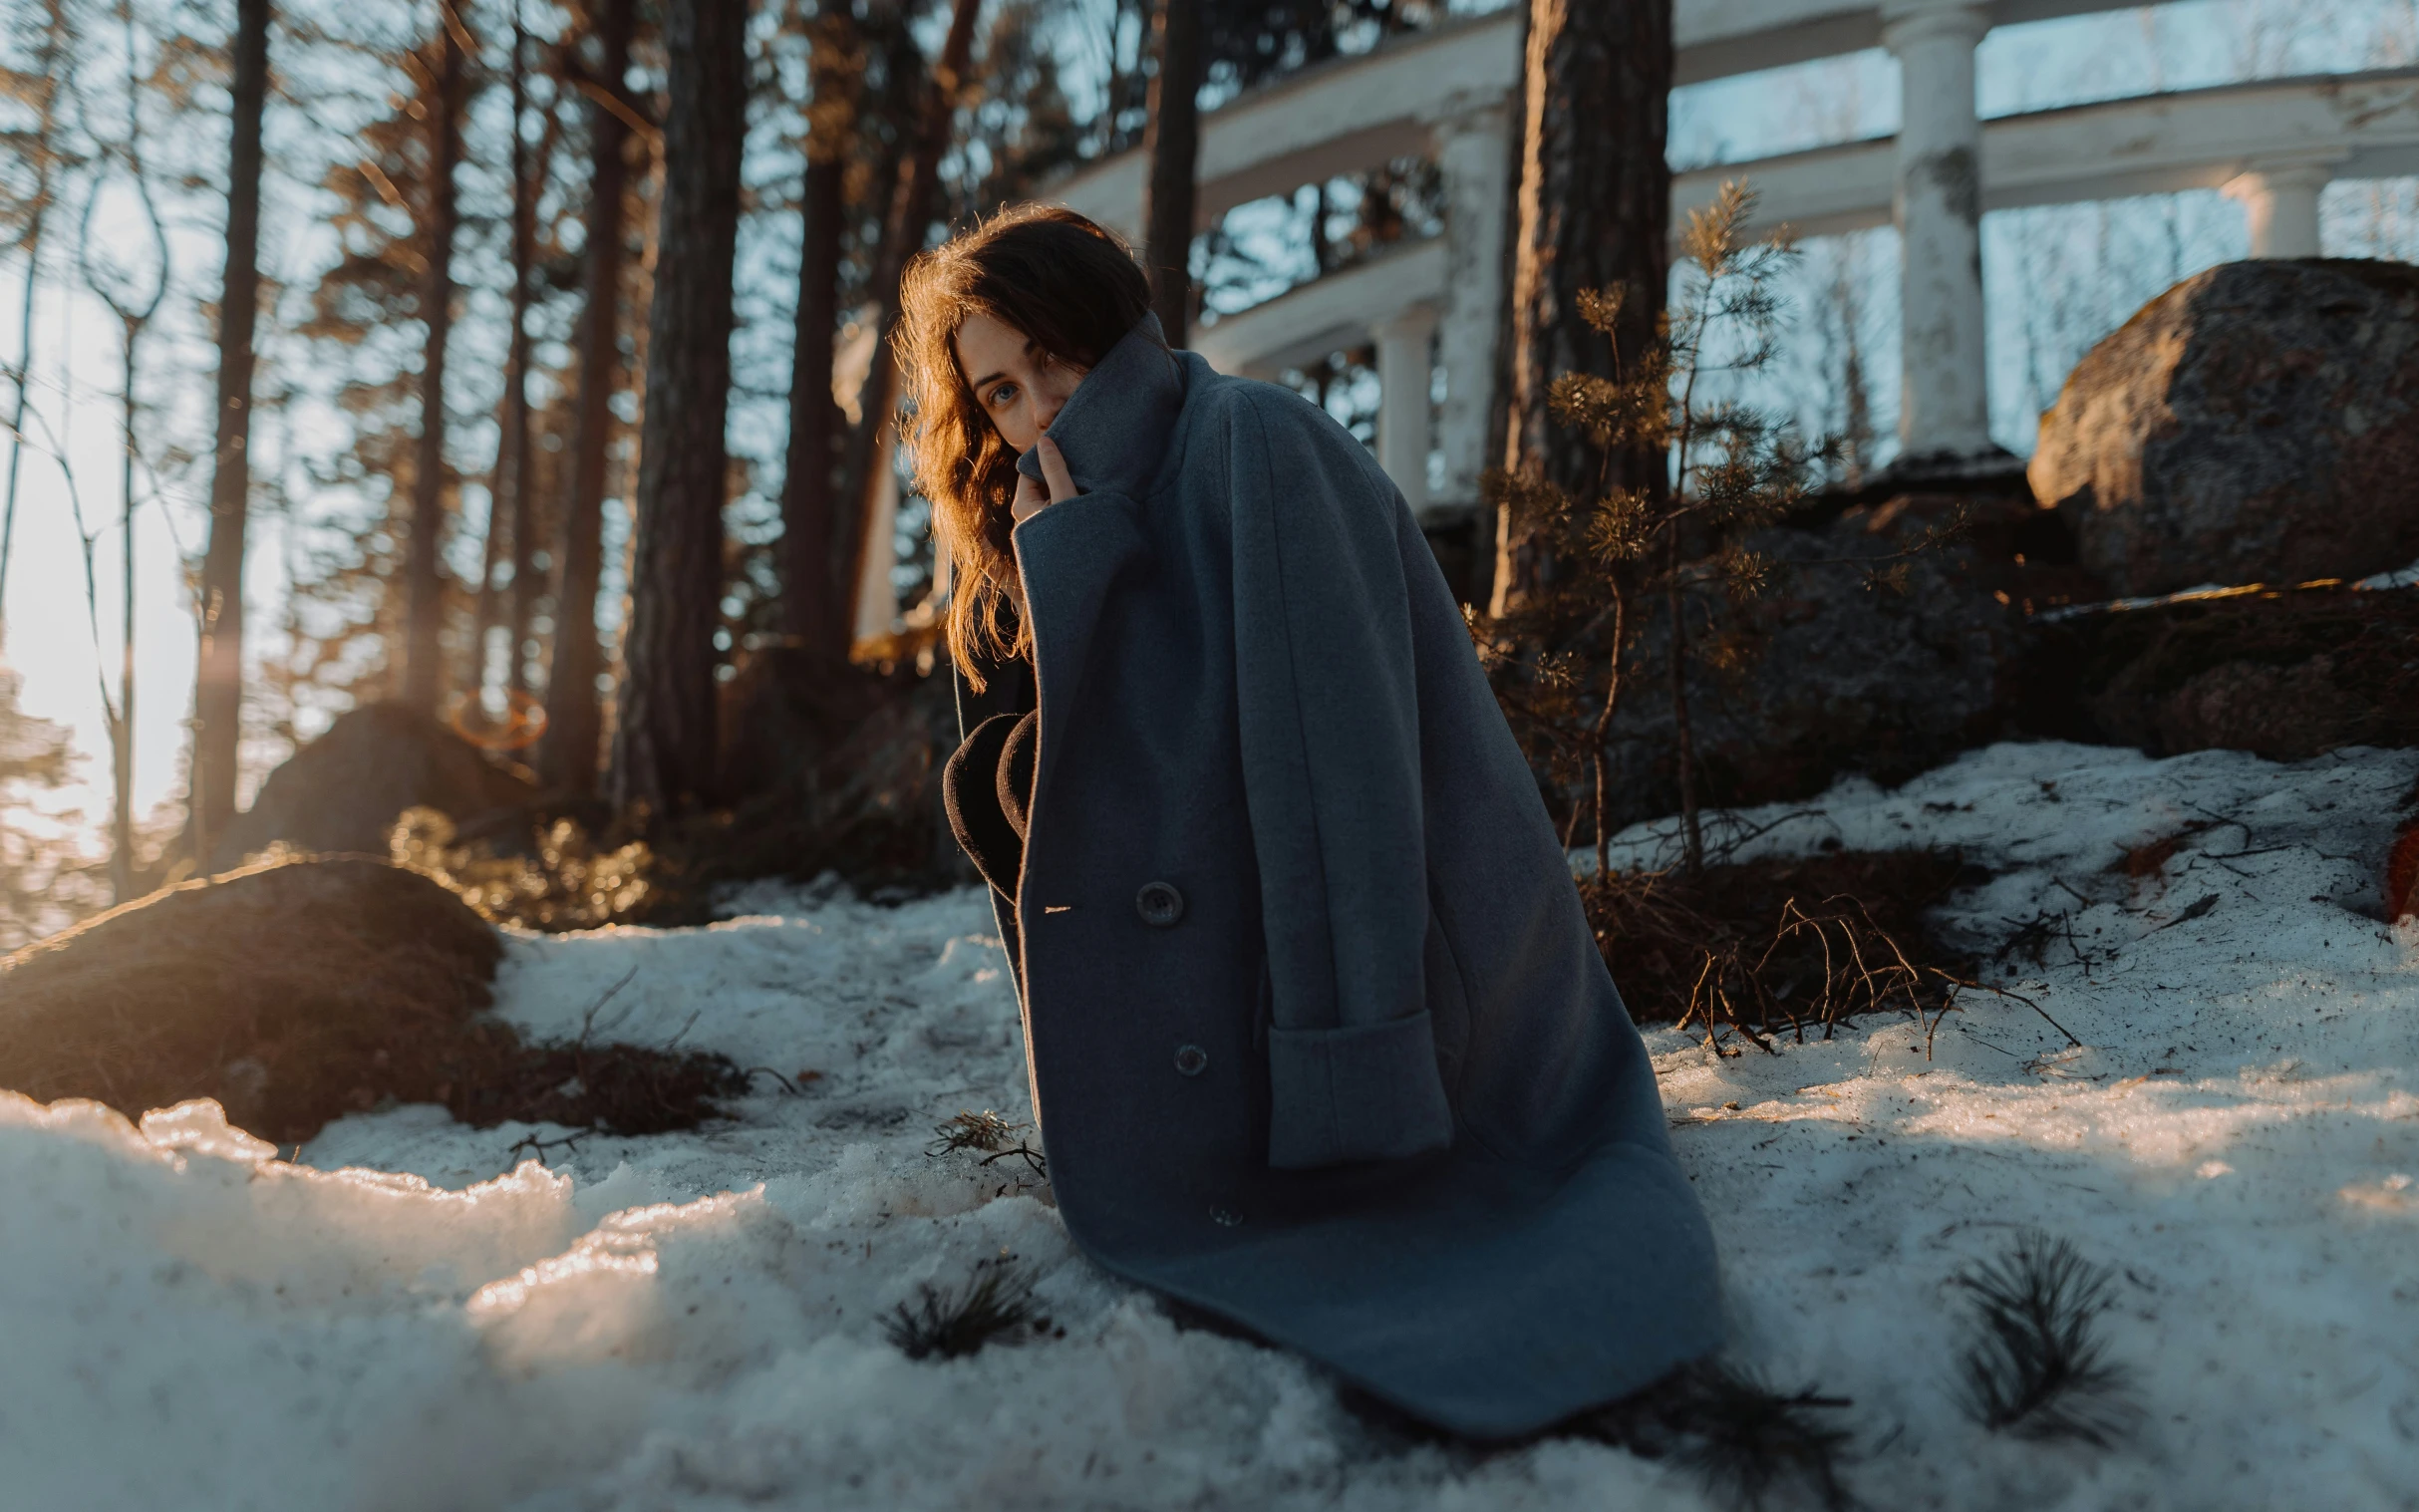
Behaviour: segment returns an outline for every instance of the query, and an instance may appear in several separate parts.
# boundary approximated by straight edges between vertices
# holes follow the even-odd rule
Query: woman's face
[[[1089,370],[1058,360],[1019,330],[987,314],[976,313],[964,320],[955,339],[956,357],[978,403],[1004,441],[1015,453],[1029,452]]]

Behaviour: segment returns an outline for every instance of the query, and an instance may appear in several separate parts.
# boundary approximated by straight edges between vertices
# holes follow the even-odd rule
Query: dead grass
[[[421,873],[455,894],[482,918],[552,933],[647,921],[664,900],[668,872],[646,841],[612,836],[596,840],[575,819],[561,815],[532,836],[531,854],[498,849],[491,838],[460,839],[453,819],[435,808],[417,807],[400,814],[388,841],[393,864]]]
[[[342,857],[267,863],[150,895],[0,960],[0,1085],[44,1101],[89,1096],[130,1115],[197,1096],[219,1099],[233,1123],[277,1144],[302,1143],[333,1118],[393,1101],[435,1101],[476,1127],[522,1119],[640,1134],[693,1126],[716,1113],[715,1099],[742,1091],[747,1077],[724,1057],[672,1049],[590,1044],[526,1045],[511,1026],[484,1015],[502,945],[492,929],[437,882],[373,859]]]
[[[1583,877],[1581,890],[1600,948],[1637,1021],[1693,1027],[1717,1047],[1731,1034],[1767,1049],[1774,1034],[1829,1036],[1842,1021],[1867,1013],[1899,1011],[1933,1023],[1970,983],[1971,961],[1938,941],[1923,917],[1968,874],[1952,852],[1908,850],[1889,852],[1844,852],[1709,866],[1693,885],[1676,871]]]

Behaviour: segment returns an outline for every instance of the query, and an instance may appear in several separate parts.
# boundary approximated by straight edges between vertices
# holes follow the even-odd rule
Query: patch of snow
[[[1450,1509],[1703,1506],[1681,1473],[1570,1440],[1494,1455],[1404,1441],[1353,1415],[1312,1365],[1169,1320],[1151,1300],[1085,1264],[1021,1162],[926,1154],[934,1123],[964,1108],[1029,1119],[1017,1011],[984,899],[972,891],[881,909],[823,890],[755,887],[715,926],[510,939],[497,1011],[533,1034],[713,1048],[759,1071],[729,1119],[690,1133],[628,1139],[519,1125],[473,1131],[425,1106],[345,1118],[286,1162],[197,1102],[130,1123],[90,1104],[0,1101],[0,1484],[25,1505],[603,1509],[1238,1506]],[[2037,1006],[1973,995],[1937,1025],[1876,1018],[1836,1037],[1724,1058],[1669,1030],[1650,1034],[1677,1147],[1723,1244],[1737,1358],[1776,1381],[1854,1397],[1858,1492],[1887,1507],[2410,1507],[2419,1480],[2419,927],[2374,920],[2382,848],[2419,755],[2354,751],[2291,767],[2216,752],[2159,762],[2130,752],[2052,744],[1994,747],[1890,791],[1851,781],[1813,802],[1716,817],[1741,854],[1951,845],[1993,874],[1941,916],[1987,958],[2024,920],[2055,919],[2043,954],[1992,969]],[[1993,1437],[1961,1414],[1954,1377],[1965,1305],[1950,1277],[2040,1227],[2115,1270],[2119,1304],[2104,1329],[2145,1412],[2133,1438],[2104,1452]],[[882,1334],[891,1308],[1005,1254],[1034,1269],[1047,1331],[954,1362],[909,1362]],[[2138,882],[2108,869],[2125,849],[2198,825],[2158,876]],[[1667,822],[1623,834],[1620,864],[1651,864],[1672,840]]]
[[[2357,591],[2378,591],[2419,586],[2419,561],[2399,571],[2378,573],[2355,582],[2352,586]]]

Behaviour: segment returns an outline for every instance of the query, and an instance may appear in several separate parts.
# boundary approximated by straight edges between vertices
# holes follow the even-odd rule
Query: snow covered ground
[[[964,1108],[1027,1115],[1017,1015],[984,904],[969,893],[888,910],[767,889],[712,929],[515,939],[499,985],[502,1013],[539,1034],[574,1034],[595,1003],[600,1037],[709,1047],[772,1071],[727,1121],[690,1134],[624,1140],[528,1126],[472,1131],[421,1106],[345,1119],[287,1161],[195,1103],[130,1124],[93,1105],[0,1101],[0,1506],[33,1508],[578,1509],[1087,1507],[1584,1508],[1700,1506],[1687,1479],[1603,1447],[1559,1441],[1492,1456],[1405,1442],[1344,1409],[1316,1370],[1291,1358],[1170,1323],[1152,1302],[1085,1265],[1018,1162],[926,1154],[934,1123]],[[2019,1003],[1973,998],[1934,1031],[1876,1020],[1834,1041],[1721,1058],[1668,1031],[1651,1035],[1675,1140],[1723,1243],[1737,1358],[1774,1379],[1854,1397],[1856,1489],[1876,1507],[2419,1507],[2419,931],[2369,918],[2392,813],[2419,773],[2419,753],[2347,753],[2290,768],[2218,752],[2161,762],[2104,748],[1994,747],[1889,793],[1851,782],[1762,835],[1752,849],[1953,845],[1995,874],[1947,910],[1987,952],[2030,919],[2045,949],[1997,969],[2086,1048]],[[1996,1439],[1961,1415],[1954,1378],[1965,1303],[1950,1278],[2031,1226],[2064,1237],[2119,1278],[2106,1337],[2135,1377],[2140,1427],[2109,1451]],[[884,1340],[880,1319],[926,1280],[952,1284],[1003,1253],[1038,1268],[1046,1331],[955,1362],[911,1362]],[[2110,872],[2122,849],[2199,824],[2156,879]]]

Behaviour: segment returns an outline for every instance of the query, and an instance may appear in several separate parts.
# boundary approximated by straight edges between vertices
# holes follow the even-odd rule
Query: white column
[[[1427,470],[1431,448],[1430,413],[1433,341],[1438,328],[1438,314],[1424,303],[1401,310],[1372,329],[1380,388],[1380,405],[1377,434],[1379,463],[1398,487],[1415,516],[1424,514],[1428,503]]]
[[[1902,123],[1897,142],[1894,211],[1902,248],[1903,349],[1900,430],[1902,463],[1980,457],[1993,452],[1988,429],[1983,298],[1979,250],[1981,127],[1976,113],[1974,49],[1989,28],[1983,8],[1969,4],[1915,4],[1887,8],[1882,41],[1900,61],[1902,71]]]
[[[1500,99],[1443,116],[1434,126],[1434,150],[1446,204],[1445,227],[1447,272],[1436,356],[1447,385],[1437,421],[1437,441],[1445,461],[1442,493],[1430,502],[1432,514],[1459,514],[1477,507],[1480,473],[1493,461],[1485,454],[1504,290],[1505,237],[1510,193],[1509,110]]]
[[[2244,203],[2250,232],[2251,253],[2254,258],[2312,258],[2320,256],[2319,195],[2332,177],[2331,167],[2323,161],[2302,160],[2283,162],[2257,162],[2224,186],[2224,193]]]

